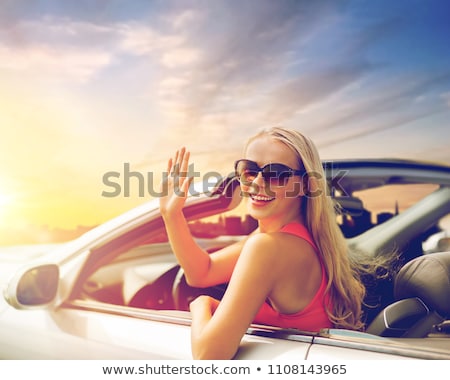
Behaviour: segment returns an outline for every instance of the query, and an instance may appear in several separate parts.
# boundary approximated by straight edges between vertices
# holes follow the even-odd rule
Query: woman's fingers
[[[175,154],[174,162],[175,166],[178,162],[179,154],[180,154],[178,150],[177,150]]]
[[[183,149],[183,154],[181,162],[181,177],[188,177],[188,170],[190,153],[189,151],[185,151],[184,147]]]
[[[183,147],[179,151],[177,150],[175,154],[175,158],[173,159],[171,169],[169,173],[173,176],[178,176],[176,177],[184,178],[188,176],[188,172],[190,152],[188,151]]]
[[[174,157],[173,162],[170,173],[173,176],[179,176],[181,171],[181,176],[183,176],[183,173],[182,166],[185,159],[185,155],[186,151],[184,147],[180,149],[182,150],[177,150]]]
[[[183,147],[180,152],[179,161],[179,173],[178,173],[180,181],[179,184],[180,196],[185,197],[187,195],[191,181],[192,183],[192,178],[189,177],[188,168],[189,170],[189,164],[190,152]]]
[[[190,153],[183,147],[175,152],[175,155],[168,160],[167,165],[167,172],[163,174],[163,179],[161,183],[161,187],[163,194],[160,198],[160,210],[165,215],[169,215],[182,209],[187,196],[189,192],[189,188],[193,179],[192,175],[190,178],[189,173],[188,174]]]
[[[167,166],[166,175],[168,178],[170,174],[172,169],[173,164],[173,160],[171,157],[168,161]]]
[[[192,183],[193,179],[193,177],[185,177],[180,187],[181,193],[180,195],[184,197],[186,197],[189,191],[190,184]]]
[[[185,149],[185,147],[180,148],[182,149],[176,151],[174,157],[169,159],[167,166],[167,176],[166,178],[169,182],[169,186],[173,188],[176,195],[180,196],[184,196],[186,195],[193,178],[190,178],[188,172],[189,168],[189,164],[190,152]]]

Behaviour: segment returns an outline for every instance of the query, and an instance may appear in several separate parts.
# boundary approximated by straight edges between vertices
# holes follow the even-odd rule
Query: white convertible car
[[[190,300],[200,294],[208,294],[220,299],[227,284],[204,289],[188,287],[167,241],[156,199],[134,209],[90,231],[76,240],[56,246],[9,247],[0,252],[0,283],[3,291],[0,300],[0,359],[190,359],[190,313],[186,310]],[[324,163],[333,196],[343,209],[336,219],[348,239],[350,255],[382,255],[394,249],[401,254],[401,262],[395,276],[377,282],[368,277],[365,315],[367,327],[365,333],[331,328],[315,333],[258,325],[250,325],[235,359],[337,360],[348,359],[450,359],[450,254],[448,228],[450,208],[450,166],[395,160],[360,160],[356,161],[332,161]],[[243,237],[254,228],[254,223],[242,210],[238,182],[231,176],[218,183],[214,190],[188,198],[185,211],[198,242],[211,252]]]

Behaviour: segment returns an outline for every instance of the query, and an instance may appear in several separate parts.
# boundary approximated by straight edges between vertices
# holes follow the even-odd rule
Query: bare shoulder
[[[275,252],[279,243],[279,239],[280,237],[275,234],[269,233],[260,233],[262,232],[249,236],[245,243],[243,247],[243,252],[257,252],[263,254],[263,253],[268,254]]]
[[[299,244],[302,245],[302,239],[295,236],[283,233],[276,232],[274,233],[259,233],[249,236],[242,249],[242,257],[253,261],[253,265],[263,266],[272,265],[278,265],[283,261],[282,257],[287,257],[282,253],[297,249]],[[309,243],[305,242],[303,243],[308,244]]]
[[[255,296],[255,289],[264,293],[261,297],[263,300],[271,292],[275,284],[281,276],[282,272],[282,267],[277,256],[277,250],[278,243],[276,237],[265,233],[260,233],[249,236],[242,248],[241,253],[237,261],[236,266],[231,278],[229,289],[235,289],[235,284],[239,284],[237,288],[241,294],[246,289]]]
[[[246,256],[257,258],[260,265],[288,265],[295,262],[300,263],[305,263],[317,260],[317,256],[314,251],[313,247],[305,240],[298,236],[292,234],[281,232],[275,232],[271,233],[260,233],[250,236],[245,243],[241,252]]]

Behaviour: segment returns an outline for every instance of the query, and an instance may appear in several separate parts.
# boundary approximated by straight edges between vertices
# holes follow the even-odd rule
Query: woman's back
[[[332,326],[326,311],[326,306],[330,307],[330,300],[325,294],[327,282],[327,277],[318,255],[317,249],[307,229],[301,223],[293,222],[282,228],[278,234],[280,246],[279,255],[284,264],[283,277],[277,280],[273,290],[269,296],[267,302],[263,305],[255,318],[254,322],[289,328],[295,328],[312,331],[317,331],[321,328]]]

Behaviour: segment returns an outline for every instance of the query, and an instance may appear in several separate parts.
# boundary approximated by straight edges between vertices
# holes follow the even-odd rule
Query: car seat
[[[401,268],[394,281],[394,297],[396,301],[383,309],[367,328],[366,332],[379,336],[390,337],[399,337],[420,338],[434,332],[441,332],[450,328],[450,278],[450,251],[424,255],[410,261]]]

